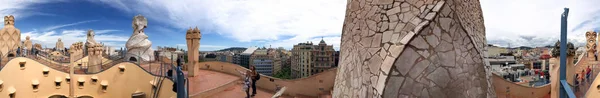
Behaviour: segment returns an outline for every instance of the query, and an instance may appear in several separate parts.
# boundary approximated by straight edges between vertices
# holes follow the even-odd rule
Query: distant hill
[[[232,47],[228,48],[219,50],[216,51],[243,51],[247,49],[248,48],[240,47]]]
[[[519,47],[509,48],[512,49],[518,49],[525,50],[534,49],[531,47],[525,46],[521,46]]]

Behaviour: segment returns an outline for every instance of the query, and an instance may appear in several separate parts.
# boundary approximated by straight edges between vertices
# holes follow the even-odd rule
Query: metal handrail
[[[569,97],[567,98],[576,98],[576,97],[573,91],[570,86],[567,82],[566,80],[560,80],[561,86],[561,92],[567,93],[565,94]],[[560,96],[563,97],[565,96]]]

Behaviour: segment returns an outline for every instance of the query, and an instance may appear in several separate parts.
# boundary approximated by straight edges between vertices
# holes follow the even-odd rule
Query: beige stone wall
[[[89,95],[97,98],[126,98],[131,97],[131,94],[137,91],[143,92],[148,96],[152,96],[152,86],[149,82],[156,78],[133,63],[121,63],[98,74],[82,75],[78,75],[70,76],[71,80],[71,83],[76,83],[74,88],[75,96]],[[8,63],[0,72],[0,78],[3,82],[3,87],[1,92],[0,90],[0,96],[8,96],[8,88],[13,86],[16,90],[16,98],[46,98],[53,95],[64,95],[69,96],[69,85],[64,78],[69,74],[50,68],[47,76],[42,75],[42,69],[47,67],[33,60],[25,58],[15,58]],[[167,79],[164,79],[160,92],[160,98],[168,98],[177,96],[175,92],[171,91],[173,82]],[[34,92],[32,86],[32,80],[39,80],[39,87],[37,92]],[[108,85],[107,92],[102,92],[100,83],[103,81],[107,81]],[[26,60],[25,69],[21,70],[18,64],[20,60]],[[83,88],[78,87],[76,82],[80,79],[85,80]],[[55,83],[56,78],[62,80],[60,88],[56,88]],[[118,66],[125,66],[125,72],[120,74]],[[91,77],[95,76],[99,79],[96,83],[92,82]]]
[[[599,86],[600,86],[600,79],[597,79],[593,80],[593,81],[589,87],[589,88],[585,86],[581,86],[584,88],[588,88],[587,92],[585,94],[585,98],[594,98],[600,96],[600,88],[596,88]]]
[[[290,80],[276,78],[264,75],[261,75],[261,79],[256,83],[257,87],[261,88],[268,91],[274,91],[277,84],[281,87],[288,87],[284,93],[285,95],[296,96],[309,96],[316,97],[321,94],[329,94],[333,88],[334,78],[336,75],[337,69],[334,68],[308,77]],[[240,73],[235,70],[248,70],[241,66],[232,63],[216,61],[208,61],[204,62],[198,63],[197,68],[216,71],[234,75],[241,77]]]
[[[518,98],[542,98],[550,93],[551,89],[551,84],[547,84],[542,86],[535,87],[531,87],[525,86],[508,81],[497,75],[493,75],[492,77],[494,85],[493,85],[495,90],[497,93],[498,97],[503,96],[501,97],[510,96]]]
[[[464,98],[495,97],[495,92],[491,85],[491,73],[484,68],[489,65],[483,59],[483,51],[486,46],[482,12],[478,1],[474,0],[405,0],[349,0],[347,7],[346,18],[343,28],[341,48],[340,63],[337,74],[333,93],[333,97],[348,98],[355,97],[359,98],[376,97],[390,98],[403,97],[428,97],[439,98],[443,97],[458,98]]]

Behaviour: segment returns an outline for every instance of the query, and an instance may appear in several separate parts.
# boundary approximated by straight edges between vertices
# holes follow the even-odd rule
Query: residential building
[[[234,63],[244,67],[247,68],[249,68],[250,62],[250,58],[252,54],[253,54],[256,49],[259,49],[256,47],[252,47],[248,48],[243,52],[239,54],[234,55]]]
[[[291,64],[292,72],[292,76],[296,78],[307,77],[314,74],[322,72],[325,70],[335,67],[334,56],[335,50],[334,50],[332,45],[327,45],[324,40],[321,40],[319,44],[314,46],[312,42],[302,43],[300,43],[294,46],[292,50],[292,58]]]
[[[273,68],[274,62],[273,57],[269,55],[269,49],[267,49],[263,47],[254,51],[250,58],[251,65],[255,66],[256,67],[256,71],[261,74],[271,76],[273,75]]]
[[[158,60],[164,61],[162,60],[176,61],[177,57],[184,55],[184,52],[177,50],[177,48],[169,47],[162,47],[158,46],[156,51],[158,55],[155,55],[155,58],[159,58]]]
[[[272,58],[273,57],[274,62],[273,69],[273,74],[275,74],[279,72],[283,68],[290,65],[288,64],[290,63],[286,63],[289,61],[289,54],[288,56],[289,51],[286,50],[282,47],[277,48],[279,49],[270,49],[269,54]]]
[[[225,51],[221,52],[217,52],[216,55],[217,57],[216,58],[218,61],[225,62],[233,63],[233,56],[235,55],[234,52],[228,51]]]
[[[505,53],[509,53],[508,49],[503,47],[493,46],[492,45],[488,45],[487,50],[488,48],[487,52],[488,56],[492,57],[495,56],[500,56],[500,54]]]

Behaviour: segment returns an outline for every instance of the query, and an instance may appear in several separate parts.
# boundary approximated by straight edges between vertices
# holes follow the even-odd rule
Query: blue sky
[[[185,31],[191,27],[197,27],[201,29],[202,35],[200,50],[207,51],[233,47],[269,46],[290,48],[295,44],[308,41],[317,42],[323,38],[328,44],[332,44],[336,50],[339,50],[340,41],[347,0],[3,0],[0,4],[0,16],[14,15],[16,19],[16,27],[21,29],[23,40],[27,34],[32,37],[34,43],[40,43],[48,47],[53,47],[58,38],[62,38],[67,46],[76,41],[85,41],[85,32],[89,29],[96,30],[96,40],[114,47],[123,47],[132,32],[131,24],[133,16],[140,14],[145,16],[148,20],[148,28],[144,30],[153,44],[153,48],[160,46],[185,47]],[[551,45],[559,38],[560,16],[565,6],[571,9],[568,21],[569,41],[579,45],[585,43],[585,32],[591,30],[600,31],[600,13],[599,0],[482,0],[481,5],[483,12],[487,39],[488,43],[506,47],[510,43],[512,47],[521,46],[540,46]]]
[[[200,50],[205,51],[215,50],[230,47],[245,47],[258,46],[284,47],[289,49],[296,43],[311,41],[316,43],[323,38],[328,44],[332,44],[339,51],[340,38],[345,10],[346,0],[311,0],[307,1],[277,0],[182,0],[176,1],[154,0],[35,0],[7,0],[0,4],[0,16],[12,15],[16,17],[15,24],[21,31],[23,40],[26,35],[30,35],[34,43],[39,43],[47,47],[53,47],[58,38],[62,38],[66,46],[77,41],[85,41],[86,30],[93,29],[96,33],[95,40],[117,48],[122,47],[131,35],[132,31],[131,23],[134,16],[140,14],[148,18],[148,27],[144,30],[153,44],[153,48],[160,46],[185,47],[185,31],[192,26],[200,28],[202,35]]]

